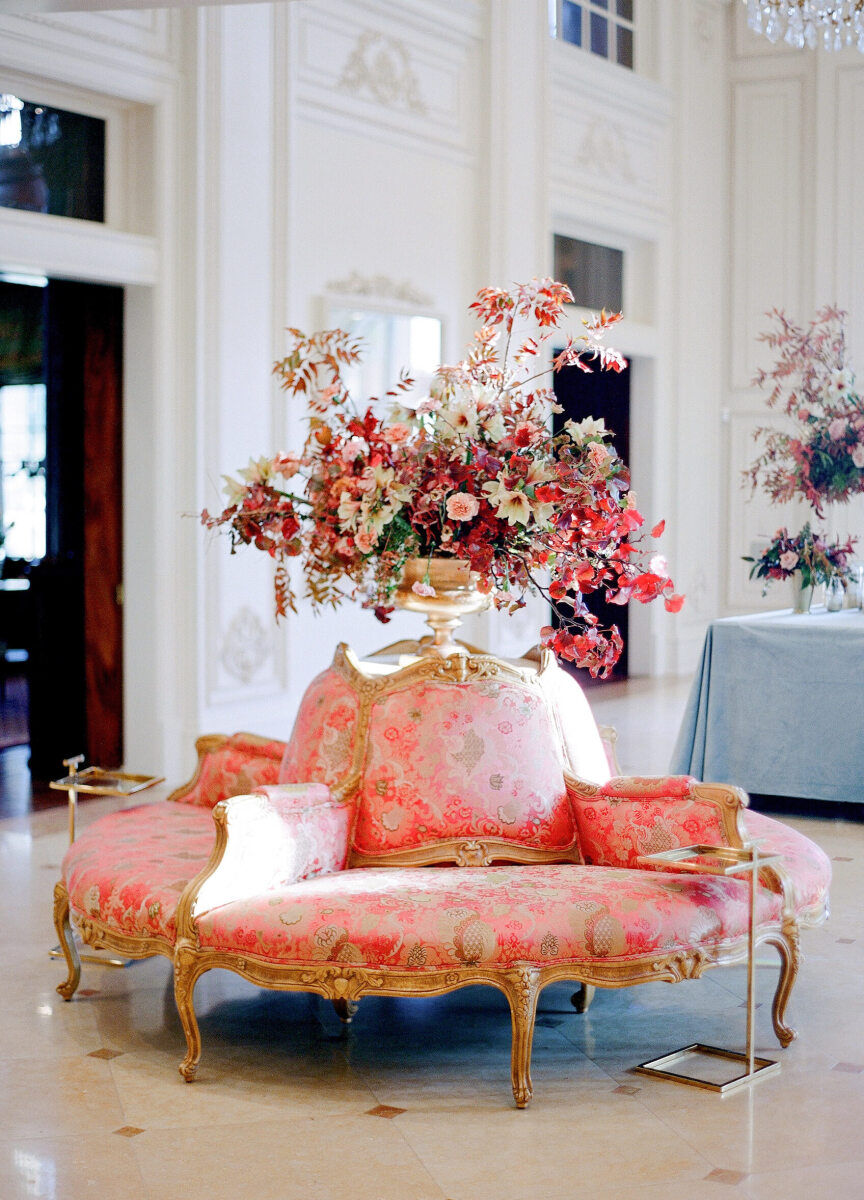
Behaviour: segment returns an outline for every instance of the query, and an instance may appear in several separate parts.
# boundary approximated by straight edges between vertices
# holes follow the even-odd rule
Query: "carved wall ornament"
[[[607,178],[628,184],[636,184],[637,178],[633,167],[629,143],[625,131],[616,123],[590,121],[575,155],[576,166],[581,170],[587,169]]]
[[[249,684],[271,653],[270,637],[260,618],[251,608],[244,606],[239,609],[232,618],[224,635],[220,658],[222,665],[229,674],[243,684]]]
[[[354,270],[346,278],[325,283],[325,290],[329,292],[375,298],[383,300],[393,300],[429,310],[434,307],[434,301],[432,297],[416,288],[407,281],[397,281],[387,276],[379,274],[368,276],[363,275]]]
[[[374,31],[367,30],[361,33],[343,68],[337,84],[338,89],[355,96],[369,98],[387,108],[403,110],[420,115],[426,115],[429,109],[420,94],[418,78],[413,69],[408,49],[402,41]]]

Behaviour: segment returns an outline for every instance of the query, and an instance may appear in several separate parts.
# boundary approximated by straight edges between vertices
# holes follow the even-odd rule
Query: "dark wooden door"
[[[47,557],[34,574],[33,585],[37,628],[31,671],[31,770],[42,778],[57,772],[61,759],[84,750],[89,763],[118,766],[123,758],[122,729],[122,344],[123,294],[120,288],[53,280],[48,285],[46,307],[47,454],[46,459]]]
[[[588,417],[604,420],[606,428],[614,432],[613,443],[621,458],[629,465],[630,443],[630,364],[620,373],[595,370],[589,375],[575,367],[568,367],[556,374],[554,386],[557,400],[565,411],[555,417],[555,428],[559,429],[568,420],[580,421]],[[628,676],[628,611],[626,606],[608,604],[600,592],[586,597],[587,606],[599,619],[603,626],[617,625],[624,640],[624,648],[611,678],[622,679]],[[588,677],[588,672],[578,672],[579,678]]]

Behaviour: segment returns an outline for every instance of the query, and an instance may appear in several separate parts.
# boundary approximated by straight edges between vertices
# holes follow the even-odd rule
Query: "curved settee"
[[[331,664],[306,690],[288,745],[243,734],[199,739],[196,776],[167,801],[121,811],[95,821],[68,850],[55,891],[55,918],[70,972],[57,991],[71,999],[81,975],[69,919],[88,943],[138,957],[161,953],[173,958],[176,1002],[188,1043],[180,1073],[194,1079],[202,1048],[192,999],[196,980],[208,969],[226,967],[265,987],[313,991],[333,1000],[345,1020],[361,995],[433,995],[476,983],[498,987],[509,999],[513,1031],[512,1081],[516,1104],[523,1108],[531,1097],[530,1056],[537,1000],[542,987],[560,979],[580,982],[583,1007],[593,988],[693,978],[709,967],[743,961],[748,947],[749,889],[742,880],[645,868],[640,856],[693,843],[739,847],[759,838],[760,853],[779,856],[759,874],[756,939],[778,947],[782,967],[772,1009],[775,1031],[784,1047],[795,1035],[785,1022],[786,1003],[798,968],[799,928],[825,918],[830,870],[826,856],[806,837],[770,818],[749,812],[741,790],[689,778],[612,778],[603,745],[580,688],[546,654],[536,668],[479,654],[421,658],[401,667],[359,662],[342,646]]]

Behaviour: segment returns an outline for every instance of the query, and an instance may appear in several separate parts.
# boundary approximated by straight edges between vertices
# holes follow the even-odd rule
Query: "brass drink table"
[[[779,860],[779,855],[760,856],[757,844],[753,842],[742,849],[705,845],[694,845],[638,857],[639,864],[674,866],[684,872],[728,876],[745,873],[750,875],[747,971],[747,1010],[746,1047],[744,1053],[698,1043],[694,1043],[638,1066],[636,1070],[645,1074],[725,1094],[780,1070],[780,1062],[755,1056],[755,980],[756,902],[759,868]],[[716,1060],[725,1060],[739,1065],[739,1069],[728,1079],[718,1082],[672,1069],[683,1060],[700,1055]],[[740,1072],[740,1064],[746,1064],[746,1071]]]
[[[62,761],[69,773],[63,777],[49,782],[50,789],[67,791],[68,800],[69,830],[70,845],[75,841],[78,793],[100,796],[128,797],[165,781],[163,777],[127,773],[119,770],[110,771],[93,765],[79,772],[78,768],[84,760],[83,754]],[[108,966],[123,967],[127,965],[126,960],[90,953],[80,953],[81,961]],[[52,957],[62,957],[61,947],[57,946],[50,951]]]

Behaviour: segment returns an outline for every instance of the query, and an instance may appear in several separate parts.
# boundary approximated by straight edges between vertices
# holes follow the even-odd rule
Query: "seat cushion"
[[[748,930],[748,884],[741,880],[709,876],[693,877],[611,868],[545,864],[534,866],[474,868],[364,868],[304,881],[251,900],[222,906],[197,917],[201,947],[229,950],[281,963],[315,964],[327,961],[384,968],[430,970],[480,964],[503,967],[528,961],[543,964],[623,961],[740,939]],[[782,904],[778,895],[759,889],[758,922],[779,924]]]
[[[67,851],[62,864],[62,876],[67,888],[73,913],[97,919],[114,931],[131,936],[145,936],[163,939],[173,944],[176,937],[175,917],[179,898],[187,883],[204,867],[216,839],[211,809],[194,805],[164,802],[127,809],[104,816],[85,829]]]
[[[185,793],[172,795],[175,802],[198,805],[211,809],[220,801],[236,795],[249,793],[261,785],[275,785],[279,780],[280,766],[285,750],[285,742],[263,738],[239,732],[228,738],[215,749],[209,751],[201,760],[198,773]]]
[[[782,865],[791,884],[793,905],[797,916],[804,921],[819,921],[827,912],[828,893],[832,872],[829,858],[819,846],[803,834],[779,821],[763,814],[747,810],[742,817],[749,838],[760,839],[759,849],[762,854],[779,854],[782,858]]]
[[[353,839],[353,853],[361,858],[401,855],[422,846],[431,852],[436,845],[458,839],[495,838],[507,844],[506,859],[520,862],[543,853],[552,861],[574,857],[575,824],[565,787],[560,743],[542,692],[520,683],[482,678],[463,683],[415,680],[408,686],[386,693],[374,702],[370,713],[366,754]],[[454,861],[442,850],[442,861]]]

